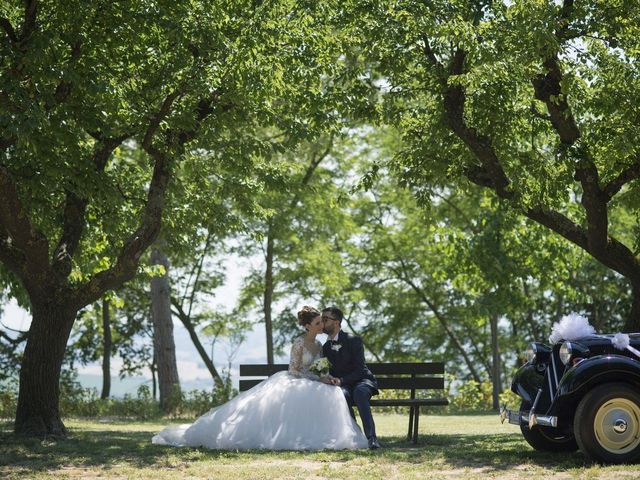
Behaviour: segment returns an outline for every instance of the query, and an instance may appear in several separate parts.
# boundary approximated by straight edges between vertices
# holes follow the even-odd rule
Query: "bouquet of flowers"
[[[317,359],[313,362],[309,368],[311,372],[316,374],[319,376],[327,376],[329,372],[331,365],[329,361],[326,357],[322,357]]]

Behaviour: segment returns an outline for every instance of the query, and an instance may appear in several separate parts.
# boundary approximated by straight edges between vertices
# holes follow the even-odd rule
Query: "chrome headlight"
[[[541,343],[534,342],[530,344],[525,352],[526,359],[528,363],[533,364],[541,364],[546,362],[549,358],[551,351],[549,347]]]
[[[561,346],[559,352],[559,357],[563,364],[567,365],[571,359],[571,358],[573,351],[573,347],[571,343],[572,342],[565,341]]]
[[[577,342],[573,342],[565,341],[561,346],[559,350],[559,357],[563,364],[567,365],[570,363],[574,365],[590,356],[590,350],[585,346]]]

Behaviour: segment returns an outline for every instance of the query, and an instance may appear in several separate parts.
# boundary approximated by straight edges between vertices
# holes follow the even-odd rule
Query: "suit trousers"
[[[362,423],[365,436],[369,439],[376,436],[375,426],[370,405],[370,399],[374,392],[373,388],[364,382],[360,382],[353,385],[340,386],[349,406],[352,417],[355,417],[352,407],[357,406],[360,418]]]

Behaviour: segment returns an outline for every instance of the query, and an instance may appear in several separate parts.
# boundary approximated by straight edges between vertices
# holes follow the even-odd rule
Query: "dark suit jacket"
[[[330,374],[335,377],[340,378],[342,385],[352,387],[361,382],[365,383],[374,389],[374,394],[378,393],[376,379],[366,365],[364,358],[364,349],[362,341],[360,337],[341,331],[335,344],[329,340],[323,345],[323,355],[330,361],[331,365]],[[340,345],[339,350],[337,346]]]

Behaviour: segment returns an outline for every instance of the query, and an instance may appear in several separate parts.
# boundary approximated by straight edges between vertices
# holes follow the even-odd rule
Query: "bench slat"
[[[390,375],[413,374],[444,374],[445,366],[443,362],[427,363],[418,363],[412,362],[410,363],[367,363],[367,365],[374,375]]]
[[[449,400],[442,398],[434,398],[432,399],[372,399],[369,403],[373,406],[413,406],[417,405],[422,406],[445,406],[449,404]]]
[[[380,389],[444,389],[444,377],[427,377],[405,378],[377,377],[378,385]]]
[[[242,380],[239,380],[239,391],[242,392],[246,391],[263,381],[264,381],[264,379],[260,379],[244,380],[240,379]]]
[[[440,362],[430,363],[420,363],[411,362],[407,363],[372,363],[366,364],[374,375],[391,375],[414,374],[444,374],[445,368],[444,363]],[[240,366],[240,376],[269,376],[280,371],[288,370],[288,364],[275,364],[271,365],[263,364],[245,364]]]
[[[269,376],[280,371],[287,370],[289,365],[287,364],[275,364],[271,365],[265,364],[241,364],[239,372],[240,376]]]
[[[389,378],[383,377],[377,379],[379,388],[382,389],[395,389],[399,390],[420,389],[444,389],[444,378],[440,377],[406,378]],[[239,384],[239,391],[245,391],[260,383],[263,379],[240,379]]]

